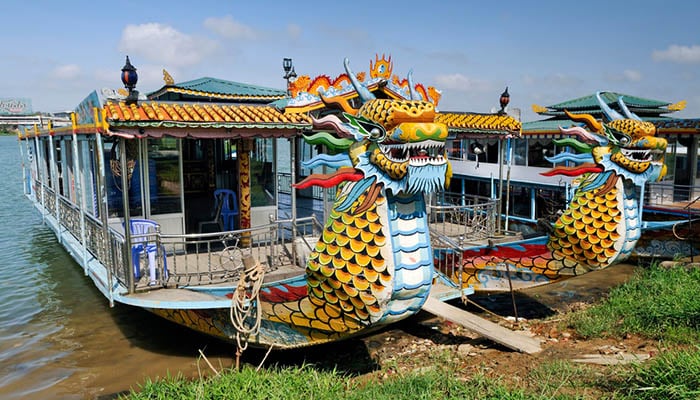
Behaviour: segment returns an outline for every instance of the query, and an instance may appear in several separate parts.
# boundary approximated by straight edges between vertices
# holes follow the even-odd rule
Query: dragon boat
[[[548,228],[548,236],[504,242],[495,234],[501,204],[494,199],[460,197],[445,202],[453,171],[446,144],[464,132],[517,138],[521,123],[504,112],[486,114],[437,112],[440,91],[392,75],[392,60],[377,57],[368,74],[353,72],[345,59],[345,73],[335,79],[299,77],[284,91],[205,78],[177,84],[164,69],[165,87],[144,97],[133,88],[138,77],[128,58],[121,79],[129,91],[92,92],[74,111],[71,126],[27,129],[19,136],[26,193],[61,242],[110,303],[142,308],[173,322],[214,337],[237,342],[239,350],[252,346],[286,349],[336,341],[368,333],[418,313],[422,309],[445,310],[435,303],[464,297],[477,291],[512,290],[559,281],[622,261],[630,255],[641,233],[641,204],[644,184],[664,176],[665,139],[656,137],[654,125],[641,121],[630,111],[624,117],[607,108],[608,121],[599,121],[589,115],[568,113],[580,125],[561,129],[569,137],[559,142],[581,153],[560,153],[552,162],[571,164],[548,173],[579,177],[567,209]],[[311,212],[301,216],[297,193],[310,193],[321,202],[322,222]],[[290,170],[283,171],[277,159],[287,145]],[[280,211],[283,197],[291,203],[286,216]]]
[[[569,165],[556,167],[542,174],[546,176],[562,175],[576,178],[573,184],[575,190],[566,208],[553,223],[540,223],[546,232],[542,235],[501,245],[497,243],[465,249],[461,247],[437,251],[436,265],[450,267],[441,269],[450,274],[453,281],[470,286],[479,292],[493,292],[514,290],[552,283],[604,268],[627,259],[632,255],[643,231],[648,228],[669,231],[675,221],[651,226],[642,220],[645,183],[661,181],[666,172],[665,158],[667,139],[656,137],[656,125],[642,120],[628,109],[621,97],[618,101],[623,115],[609,107],[597,92],[596,98],[607,119],[603,122],[588,114],[577,114],[566,111],[566,115],[578,125],[560,129],[564,138],[553,140],[557,146],[565,146],[577,152],[567,151],[547,158],[549,162]]]
[[[446,273],[434,268],[428,194],[446,190],[452,174],[445,147],[451,125],[497,133],[517,134],[520,124],[510,116],[489,114],[449,115],[436,112],[439,91],[393,75],[391,59],[377,58],[369,74],[354,74],[345,60],[345,73],[336,79],[298,79],[285,91],[205,78],[177,85],[164,69],[165,87],[144,97],[135,90],[136,72],[128,57],[121,76],[127,90],[93,92],[75,109],[70,125],[27,128],[19,135],[26,194],[58,239],[110,303],[142,308],[173,322],[217,338],[238,342],[239,349],[249,345],[284,349],[340,340],[370,332],[418,313],[429,297],[444,301],[472,294],[472,287],[455,284]],[[321,193],[325,221],[321,224],[315,214],[301,214],[296,193]],[[277,164],[276,155],[286,144],[291,158],[287,174]],[[280,215],[282,198],[291,202],[288,215]],[[474,209],[462,206],[451,209],[466,214]],[[297,163],[296,156],[304,154],[304,163]]]

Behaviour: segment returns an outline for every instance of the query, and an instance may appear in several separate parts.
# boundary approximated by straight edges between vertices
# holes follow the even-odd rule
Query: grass
[[[671,400],[690,399],[700,399],[700,346],[690,350],[679,350],[662,353],[647,364],[634,364],[630,370],[622,374],[619,384],[619,390],[631,399],[667,399]]]
[[[700,269],[687,269],[680,267],[666,269],[655,264],[636,275],[629,282],[612,290],[608,298],[596,307],[574,313],[568,316],[567,321],[584,338],[614,336],[622,337],[628,334],[635,334],[675,344],[692,344],[700,341],[700,275]]]
[[[695,345],[700,337],[700,270],[651,266],[625,284],[613,290],[606,299],[591,308],[569,314],[564,319],[581,335],[589,338],[631,334],[657,339],[665,344],[667,349],[645,363],[610,367],[582,365],[563,360],[535,364],[527,375],[507,382],[498,376],[486,376],[483,372],[457,373],[462,367],[443,351],[430,356],[430,364],[412,371],[402,372],[388,365],[378,374],[356,376],[316,368],[311,365],[279,368],[272,367],[258,371],[248,367],[213,377],[189,381],[181,377],[173,377],[147,382],[127,396],[131,399],[332,399],[378,399],[463,399],[468,398],[518,400],[578,400],[603,398],[620,400],[653,399],[687,400],[700,398],[700,346]]]

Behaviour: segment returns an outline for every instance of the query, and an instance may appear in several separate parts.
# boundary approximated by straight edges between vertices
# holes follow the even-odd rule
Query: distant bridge
[[[47,128],[50,120],[54,126],[63,126],[70,125],[71,122],[69,116],[59,115],[48,115],[36,114],[34,115],[0,115],[0,125],[16,127],[14,126],[27,126],[32,127],[36,125],[40,128]]]

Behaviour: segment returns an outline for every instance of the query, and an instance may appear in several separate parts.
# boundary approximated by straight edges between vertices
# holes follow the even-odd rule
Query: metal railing
[[[289,220],[276,220],[266,225],[248,229],[200,234],[163,234],[158,229],[141,235],[131,234],[131,245],[126,245],[124,231],[109,226],[106,230],[101,221],[86,213],[83,224],[85,231],[82,235],[79,207],[60,195],[56,210],[56,194],[49,188],[44,186],[45,213],[57,219],[60,210],[59,231],[70,233],[79,243],[84,236],[84,248],[107,269],[108,277],[107,287],[114,288],[120,283],[131,293],[144,289],[229,282],[237,282],[243,267],[242,260],[244,256],[251,256],[258,260],[269,273],[285,266],[305,266],[305,257],[311,252],[323,228],[314,216]],[[154,252],[155,272],[153,277],[149,268],[148,251]],[[134,251],[135,257],[129,262],[135,245],[143,249]],[[37,203],[42,200],[37,194]],[[304,272],[299,268],[296,273]]]
[[[483,242],[495,235],[498,221],[498,199],[491,199],[486,197],[443,192],[431,196],[428,207],[429,220],[435,268],[447,275],[458,279],[460,287],[462,287],[463,254],[467,246],[479,241]]]
[[[309,253],[315,243],[304,239],[309,236],[319,237],[322,225],[313,217],[298,218],[296,222],[289,220],[278,220],[263,226],[226,232],[218,232],[202,234],[188,234],[178,235],[157,233],[152,237],[147,237],[148,243],[155,245],[159,252],[157,259],[167,260],[167,274],[159,262],[158,269],[159,282],[167,286],[175,285],[179,286],[209,284],[227,282],[237,282],[243,267],[242,258],[250,256],[254,258],[269,272],[275,271],[281,267],[299,265],[302,256]],[[166,255],[162,258],[161,251]]]
[[[645,204],[650,205],[655,205],[672,206],[677,205],[681,208],[685,206],[685,203],[691,201],[700,195],[700,186],[680,185],[669,183],[659,182],[661,183],[651,183],[646,185],[645,196]]]
[[[468,242],[492,237],[496,232],[498,217],[498,200],[479,196],[442,192],[432,196],[428,205],[429,222],[431,227],[431,232],[451,239],[455,241],[460,239]]]

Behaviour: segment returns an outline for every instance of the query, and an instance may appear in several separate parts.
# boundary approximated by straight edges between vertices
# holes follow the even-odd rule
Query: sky
[[[443,93],[437,108],[441,111],[492,112],[507,85],[511,98],[509,110],[520,109],[523,122],[542,118],[532,111],[532,104],[546,106],[606,90],[673,103],[686,99],[688,107],[671,115],[682,118],[700,118],[700,1],[626,1],[604,0],[572,1],[364,1],[210,1],[123,0],[118,2],[2,0],[2,31],[5,37],[0,53],[0,98],[31,98],[33,111],[50,112],[72,110],[93,90],[123,88],[119,76],[127,55],[139,73],[137,89],[146,94],[163,87],[163,68],[178,82],[208,77],[284,89],[282,58],[292,58],[296,73],[313,77],[324,74],[334,78],[343,73],[343,60],[347,57],[354,72],[366,71],[377,55],[392,56],[393,72],[402,78],[412,69],[414,82],[435,87]]]

